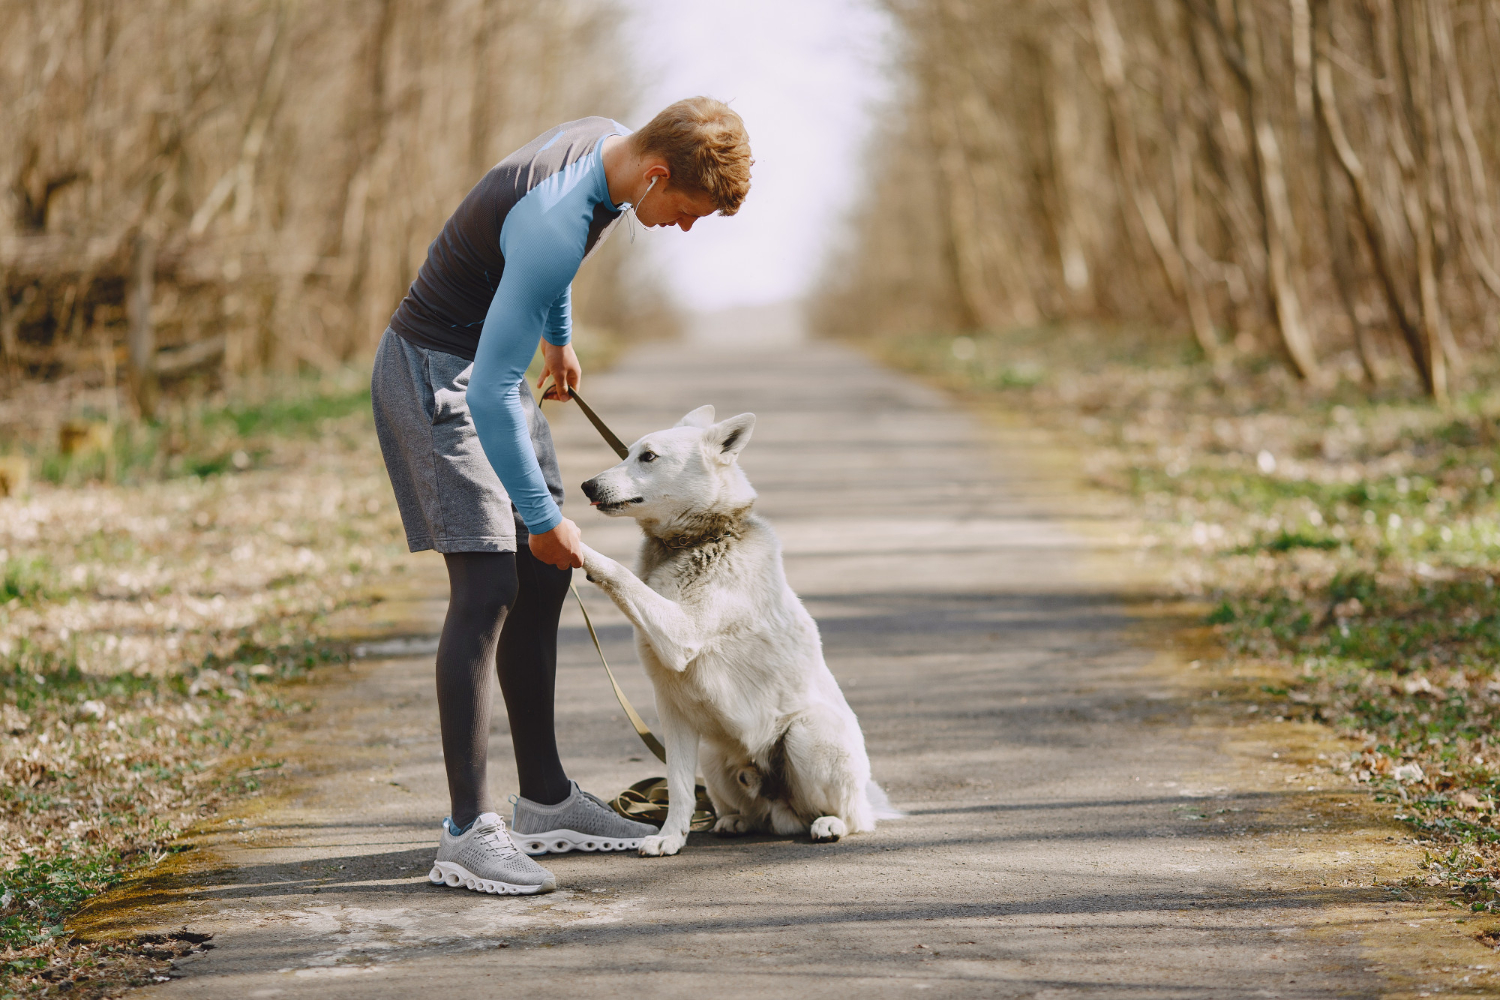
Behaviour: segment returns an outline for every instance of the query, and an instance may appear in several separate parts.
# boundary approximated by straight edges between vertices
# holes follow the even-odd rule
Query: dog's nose
[[[591,501],[597,500],[597,495],[598,487],[596,479],[591,479],[581,483],[581,488],[587,498]]]

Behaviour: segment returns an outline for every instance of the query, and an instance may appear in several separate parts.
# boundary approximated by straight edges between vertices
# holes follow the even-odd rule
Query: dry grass
[[[114,949],[71,945],[61,933],[65,915],[134,867],[161,859],[177,833],[230,796],[252,793],[276,766],[261,729],[267,719],[300,708],[285,682],[346,652],[320,635],[327,614],[359,601],[362,587],[401,568],[404,541],[369,422],[367,395],[357,379],[267,386],[234,404],[198,404],[171,459],[119,464],[137,483],[107,486],[87,478],[99,466],[99,456],[73,456],[54,478],[80,485],[39,484],[29,497],[0,500],[0,759],[1,967],[6,997],[73,987],[72,995],[99,995],[159,973],[164,956],[183,942]],[[159,440],[159,427],[137,430],[141,441]]]

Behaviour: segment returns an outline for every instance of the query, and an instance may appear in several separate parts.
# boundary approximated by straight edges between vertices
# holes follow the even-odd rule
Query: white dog
[[[896,816],[872,780],[860,725],[824,661],[817,626],[785,579],[780,544],[768,523],[751,511],[756,495],[736,460],[750,438],[756,417],[746,413],[715,423],[712,405],[688,413],[675,427],[648,435],[633,444],[624,460],[581,486],[593,505],[608,515],[634,517],[645,533],[636,572],[584,546],[586,576],[610,597],[634,625],[639,656],[653,682],[667,756],[669,812],[660,834],[642,841],[641,855],[675,855],[686,842],[695,800],[694,785],[701,741],[706,786],[718,816],[715,831],[723,836],[769,830],[782,835],[809,833],[816,842],[874,829],[876,817]]]

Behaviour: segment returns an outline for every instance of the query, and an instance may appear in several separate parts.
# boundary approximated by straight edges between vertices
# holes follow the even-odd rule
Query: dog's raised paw
[[[713,829],[714,833],[721,836],[736,836],[745,834],[750,832],[751,828],[749,821],[743,816],[739,814],[728,814],[718,818]]]
[[[838,840],[849,832],[843,820],[835,816],[822,816],[813,821],[810,828],[811,839],[816,842],[833,842]]]
[[[639,849],[639,855],[645,857],[668,856],[677,854],[685,844],[685,838],[678,835],[668,835],[666,836],[650,836],[643,839]]]

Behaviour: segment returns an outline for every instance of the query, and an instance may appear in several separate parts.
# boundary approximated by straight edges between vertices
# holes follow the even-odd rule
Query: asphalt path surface
[[[223,818],[197,837],[203,870],[133,904],[131,927],[181,927],[213,935],[214,950],[179,961],[177,978],[138,995],[167,998],[472,996],[479,989],[520,997],[775,995],[1001,997],[1322,997],[1381,993],[1349,944],[1316,930],[1316,899],[1268,891],[1257,849],[1203,817],[1228,791],[1193,784],[1217,762],[1217,743],[1190,727],[1151,629],[1131,610],[1129,560],[1108,551],[1111,534],[1009,437],[925,386],[833,345],[758,353],[659,345],[634,350],[611,372],[585,380],[586,397],[627,442],[709,402],[724,416],[751,409],[759,419],[742,461],[785,545],[789,577],[820,625],[827,658],[863,725],[875,775],[907,816],[831,846],[782,836],[723,839],[698,832],[676,858],[573,854],[547,859],[562,888],[546,897],[491,897],[426,882],[446,802],[430,659],[445,597],[437,556],[415,556],[416,596],[379,608],[408,639],[381,644],[317,689],[317,704],[278,745],[292,773],[275,794]],[[561,631],[557,727],[566,765],[585,788],[605,796],[663,769],[640,747],[613,698],[574,608]],[[579,413],[550,403],[574,516],[595,548],[630,561],[635,529],[583,506],[576,484],[615,461]],[[650,720],[655,717],[624,619],[578,576],[624,687]],[[515,789],[506,722],[497,704],[490,773],[498,802]]]

